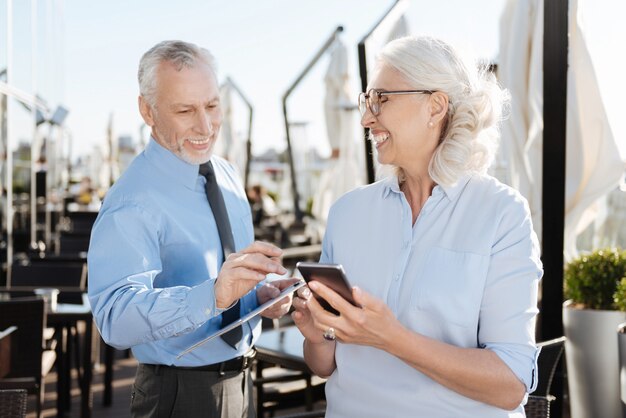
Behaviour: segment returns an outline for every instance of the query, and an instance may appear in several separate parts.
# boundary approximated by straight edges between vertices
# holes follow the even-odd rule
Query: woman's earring
[[[428,127],[431,128],[435,127],[434,126],[434,122],[433,121],[429,121],[428,123]]]

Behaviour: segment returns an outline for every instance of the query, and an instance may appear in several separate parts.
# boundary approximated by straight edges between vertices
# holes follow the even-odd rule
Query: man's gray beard
[[[178,144],[178,154],[182,160],[192,165],[200,165],[205,163],[209,161],[212,155],[212,148],[205,154],[196,157],[189,154],[184,147],[184,140],[182,144]]]

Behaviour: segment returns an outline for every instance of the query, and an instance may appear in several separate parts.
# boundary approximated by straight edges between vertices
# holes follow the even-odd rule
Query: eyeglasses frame
[[[373,91],[378,97],[379,103],[382,104],[382,102],[380,102],[380,98],[384,96],[395,95],[422,94],[432,94],[436,92],[436,90],[428,90],[424,89],[416,90],[406,90],[386,91],[382,91],[375,89],[371,89],[366,93],[359,93],[358,100],[358,105],[361,115],[364,115],[366,110],[369,109],[373,116],[379,116],[382,110],[380,105],[377,113],[373,111],[370,105],[369,99]],[[364,111],[361,111],[361,97],[365,98],[364,102],[366,107]]]

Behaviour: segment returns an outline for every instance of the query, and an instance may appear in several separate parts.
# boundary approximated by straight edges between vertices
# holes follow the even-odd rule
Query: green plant
[[[626,311],[626,277],[623,277],[618,284],[617,289],[614,295],[614,303],[618,310],[622,311]]]
[[[567,264],[564,272],[565,292],[566,297],[588,309],[609,310],[625,310],[615,302],[616,293],[621,286],[621,281],[626,275],[626,251],[617,248],[597,250],[591,253],[582,255]],[[626,292],[626,283],[622,291]],[[621,299],[626,305],[626,298]]]

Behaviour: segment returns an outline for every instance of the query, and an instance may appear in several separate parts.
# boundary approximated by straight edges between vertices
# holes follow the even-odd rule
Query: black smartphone
[[[339,264],[324,264],[308,262],[297,262],[296,267],[300,272],[307,283],[311,281],[316,281],[320,282],[333,290],[354,306],[359,306],[354,300],[352,294],[352,287],[347,278],[343,267]],[[334,309],[328,302],[314,292],[312,292],[322,307],[335,315],[339,315],[339,312]]]

